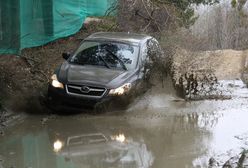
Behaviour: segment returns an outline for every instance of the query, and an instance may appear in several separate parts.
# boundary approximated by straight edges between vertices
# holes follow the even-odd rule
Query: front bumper
[[[107,104],[113,102],[120,102],[124,99],[127,99],[123,97],[125,96],[116,97],[114,96],[107,96],[107,94],[100,98],[84,97],[69,95],[66,91],[66,89],[61,89],[55,88],[51,85],[49,85],[48,89],[47,100],[47,104],[51,109],[56,110],[74,109],[77,110],[89,108],[94,108],[96,105],[101,104]]]

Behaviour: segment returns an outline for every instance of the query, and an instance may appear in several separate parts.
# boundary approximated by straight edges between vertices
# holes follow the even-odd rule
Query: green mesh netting
[[[86,17],[91,16],[103,16],[105,13],[114,2],[115,4],[117,0],[0,0],[0,54],[6,53],[10,53],[14,54],[18,53],[21,49],[38,46],[42,45],[59,38],[71,35],[75,33],[81,28],[84,21]]]

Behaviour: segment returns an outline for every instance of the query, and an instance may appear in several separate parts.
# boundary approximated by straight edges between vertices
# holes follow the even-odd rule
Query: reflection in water
[[[54,147],[54,151],[57,152],[59,152],[61,150],[62,146],[63,146],[61,141],[60,140],[56,140],[58,141],[55,141],[53,147]]]
[[[123,141],[124,143],[126,139],[124,134],[118,134],[120,135],[111,136],[111,139],[114,140],[118,141],[123,143]]]
[[[169,167],[169,168],[186,166],[191,167],[192,161],[196,155],[202,155],[208,147],[207,141],[202,139],[209,139],[210,134],[205,127],[213,128],[218,119],[217,115],[213,114],[207,117],[197,113],[191,113],[193,114],[177,115],[168,118],[147,120],[131,119],[126,120],[121,117],[123,116],[109,117],[81,119],[62,118],[48,124],[47,128],[36,126],[34,130],[30,129],[30,125],[36,125],[36,120],[24,124],[19,131],[26,130],[22,133],[19,133],[18,136],[11,135],[1,142],[7,148],[0,147],[0,155],[13,150],[12,146],[19,146],[14,149],[19,155],[14,158],[6,156],[8,160],[5,166],[9,167],[13,161],[16,167],[57,168],[65,167],[78,168],[83,166],[95,168],[114,167],[142,168],[157,167]],[[12,139],[17,139],[14,143]],[[8,143],[11,139],[13,143]],[[17,142],[22,142],[22,144],[15,143]],[[212,122],[205,122],[207,120]]]
[[[215,113],[190,113],[186,114],[179,114],[161,119],[159,118],[152,119],[134,118],[126,119],[121,116],[115,116],[91,117],[86,119],[82,118],[73,119],[68,116],[48,123],[47,127],[40,127],[36,125],[37,120],[30,120],[22,125],[19,130],[15,129],[19,133],[15,135],[11,134],[7,136],[5,140],[0,140],[0,143],[5,145],[0,146],[0,155],[14,151],[19,154],[13,158],[11,156],[5,155],[7,161],[4,166],[9,167],[13,165],[16,167],[56,168],[67,167],[72,168],[87,167],[98,168],[111,167],[146,168],[153,167],[157,168],[164,167],[172,168],[183,167],[192,167],[192,161],[199,156],[204,156],[210,147],[210,143],[214,137],[212,133],[218,123],[220,116]],[[31,129],[30,125],[35,125],[34,129]]]
[[[209,130],[215,127],[218,123],[219,118],[223,117],[221,116],[223,115],[216,112],[210,112],[208,113],[195,113],[183,114],[175,116],[174,119],[175,125],[180,127],[188,131],[194,129],[202,129]]]
[[[232,157],[237,155],[241,153],[244,149],[248,149],[248,145],[243,140],[248,138],[247,130],[248,126],[247,117],[248,117],[247,108],[245,109],[239,108],[241,109],[230,109],[222,111],[222,117],[218,119],[218,123],[215,125],[211,131],[212,137],[211,141],[208,141],[208,148],[207,153],[198,156],[193,162],[193,164],[195,167],[206,164],[211,157],[212,157],[220,163],[224,163]],[[241,139],[236,137],[242,137]],[[221,111],[218,112],[221,113]]]
[[[125,168],[123,167],[132,168],[147,168],[151,166],[153,161],[153,158],[150,152],[148,152],[145,144],[141,144],[137,142],[131,140],[125,141],[125,135],[121,134],[116,136],[111,136],[110,140],[104,134],[100,133],[95,133],[93,134],[85,134],[73,136],[68,137],[65,145],[58,154],[58,155],[62,156],[73,163],[77,165],[81,165],[98,168],[103,167],[112,167],[119,168],[117,167]]]
[[[150,168],[154,160],[152,154],[148,150],[144,141],[139,142],[135,141],[131,138],[127,138],[124,133],[120,134],[109,135],[101,133],[91,133],[75,135],[67,134],[61,134],[55,130],[56,134],[52,133],[51,135],[42,128],[39,132],[33,133],[15,135],[9,136],[9,139],[1,140],[0,155],[4,154],[6,158],[4,165],[6,167],[15,167],[56,168],[79,168],[83,167],[102,168],[107,168],[111,167],[116,168]],[[7,153],[15,154],[12,156],[5,153]],[[56,140],[54,141],[54,136],[55,134]],[[76,130],[80,132],[80,129]]]

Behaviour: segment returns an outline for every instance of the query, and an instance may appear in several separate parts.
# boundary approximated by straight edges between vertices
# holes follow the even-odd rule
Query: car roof
[[[97,32],[99,33],[95,33],[87,37],[85,40],[100,40],[105,41],[103,40],[111,41],[115,41],[122,42],[126,43],[139,44],[147,39],[152,38],[153,37],[143,34],[132,33],[126,32]]]

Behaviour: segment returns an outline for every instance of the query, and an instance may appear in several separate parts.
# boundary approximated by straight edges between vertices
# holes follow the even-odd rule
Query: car
[[[55,71],[51,78],[48,88],[48,97],[49,106],[56,109],[71,108],[81,109],[85,107],[96,107],[97,105],[109,102],[117,102],[117,104],[123,100],[130,100],[128,96],[133,95],[132,93],[137,93],[144,79],[149,78],[152,61],[149,57],[150,48],[156,48],[154,52],[161,52],[159,44],[157,40],[151,36],[147,35],[125,32],[99,32],[91,35],[84,39],[76,50],[71,53],[63,53],[62,56],[65,60]]]
[[[131,139],[126,138],[124,134],[121,134],[112,136],[108,136],[100,132],[85,134],[70,136],[66,138],[54,141],[53,145],[55,154],[61,158],[67,160],[74,165],[86,167],[92,167],[96,168],[103,167],[128,168],[132,167],[141,168],[146,168],[150,167],[153,163],[154,159],[152,154],[147,148],[146,144],[143,142],[138,142]]]

